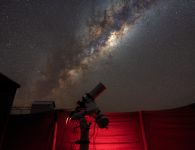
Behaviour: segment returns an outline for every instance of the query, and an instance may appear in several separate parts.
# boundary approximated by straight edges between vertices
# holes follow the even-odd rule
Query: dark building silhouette
[[[0,73],[0,149],[1,149],[4,137],[6,130],[6,128],[8,120],[12,105],[17,88],[18,88],[21,86],[4,75]]]
[[[11,114],[9,120],[5,137],[2,148],[2,150],[52,150],[53,140],[54,127],[56,116],[55,118],[55,113],[56,112],[52,111],[50,112],[46,112],[30,114]]]

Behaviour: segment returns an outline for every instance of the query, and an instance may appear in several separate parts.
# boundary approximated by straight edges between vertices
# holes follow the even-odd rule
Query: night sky
[[[17,92],[13,106],[20,106],[29,107],[34,100],[54,100],[58,108],[63,108],[70,109],[75,106],[75,102],[81,98],[81,96],[95,87],[100,82],[104,83],[107,88],[97,99],[97,103],[100,108],[105,111],[123,111],[154,110],[172,108],[189,104],[195,102],[195,0],[60,0],[56,1],[52,0],[0,0],[0,72],[19,83],[21,87]]]

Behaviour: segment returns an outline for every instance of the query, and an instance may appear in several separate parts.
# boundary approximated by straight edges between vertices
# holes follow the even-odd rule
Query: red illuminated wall
[[[147,111],[141,112],[119,113],[106,113],[110,121],[109,125],[107,129],[100,129],[93,123],[90,129],[90,139],[89,150],[195,150],[195,105],[191,105],[186,107],[176,109],[160,111]],[[80,150],[80,144],[75,144],[75,140],[79,140],[80,136],[79,122],[75,121],[71,121],[66,125],[66,119],[68,116],[68,112],[64,110],[55,112],[25,115],[12,115],[7,130],[4,146],[4,150]]]
[[[194,104],[189,106],[177,109],[168,110],[164,111],[146,112],[143,113],[144,117],[144,119],[146,135],[148,143],[149,150],[195,150],[195,106]]]
[[[109,117],[110,121],[109,125],[107,129],[100,129],[94,124],[91,125],[90,132],[90,139],[89,150],[153,150],[195,150],[195,113],[194,104],[186,107],[176,109],[160,111],[151,111],[128,113],[111,113],[105,114]],[[79,122],[71,121],[66,125],[67,112],[59,111],[58,114],[58,121],[57,119],[58,130],[55,138],[56,140],[56,145],[54,150],[79,150],[79,144],[75,144],[74,142],[79,139],[80,135]]]
[[[108,113],[110,114],[105,114],[109,117],[110,121],[109,125],[107,129],[103,129],[97,128],[98,127],[94,124],[91,125],[90,134],[90,142],[89,149],[106,150],[120,150],[118,149],[125,150],[130,149],[137,150],[141,150],[143,149],[143,145],[142,138],[140,130],[139,119],[138,113]],[[58,134],[57,139],[56,150],[68,149],[75,149],[73,150],[79,149],[79,144],[75,144],[74,142],[79,139],[80,135],[79,122],[74,121],[70,121],[70,123],[66,124],[66,120],[67,114],[63,112],[59,112],[58,115]]]

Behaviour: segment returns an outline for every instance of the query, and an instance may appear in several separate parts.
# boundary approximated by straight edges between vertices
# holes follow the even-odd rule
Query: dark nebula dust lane
[[[192,0],[187,1],[177,0],[170,1],[156,0],[88,0],[77,1],[61,0],[57,1],[49,0],[8,0],[10,1],[0,1],[0,71],[21,84],[21,89],[18,90],[14,104],[14,106],[30,106],[33,100],[55,100],[56,104],[58,108],[71,108],[80,96],[91,89],[99,82],[105,83],[108,89],[99,99],[98,103],[105,111],[128,111],[142,109],[157,109],[178,106],[192,102],[195,97],[194,92],[195,89],[193,75],[195,75],[195,71],[193,67],[195,63],[193,59],[195,55],[193,50],[195,46],[193,41],[194,37],[194,16],[195,12],[193,7],[195,2]],[[185,98],[189,100],[184,101]]]
[[[51,93],[56,97],[63,94],[67,87],[69,88],[69,86],[82,77],[83,71],[87,70],[89,66],[93,64],[98,61],[101,61],[102,58],[106,59],[112,52],[115,46],[119,46],[119,41],[129,32],[131,32],[131,28],[136,24],[136,21],[140,19],[144,13],[154,2],[153,0],[151,1],[140,0],[140,1],[135,0],[133,1],[123,1],[113,2],[109,4],[102,14],[104,16],[98,16],[95,20],[91,19],[90,25],[86,27],[89,28],[89,32],[83,34],[89,38],[84,40],[83,45],[84,49],[81,49],[80,58],[79,62],[75,65],[70,67],[69,69],[63,68],[58,80],[58,86],[52,89]],[[101,19],[97,20],[98,17]]]

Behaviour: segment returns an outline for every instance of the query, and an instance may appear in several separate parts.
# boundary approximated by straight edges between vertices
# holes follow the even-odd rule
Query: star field
[[[179,0],[167,1],[159,0],[122,0],[118,1],[114,0],[109,0],[105,1],[101,0],[94,1],[86,0],[81,1],[75,0],[70,1],[66,0],[53,1],[51,0],[4,0],[0,2],[0,71],[22,85],[18,91],[15,99],[14,106],[30,106],[33,100],[55,100],[56,104],[58,108],[72,108],[75,102],[86,92],[90,91],[98,82],[102,82],[107,86],[107,90],[98,98],[97,103],[106,111],[131,111],[143,109],[160,109],[181,106],[194,102],[195,96],[195,68],[195,54],[194,50],[195,46],[194,40],[195,32],[194,10],[195,2],[192,0],[185,1]]]

